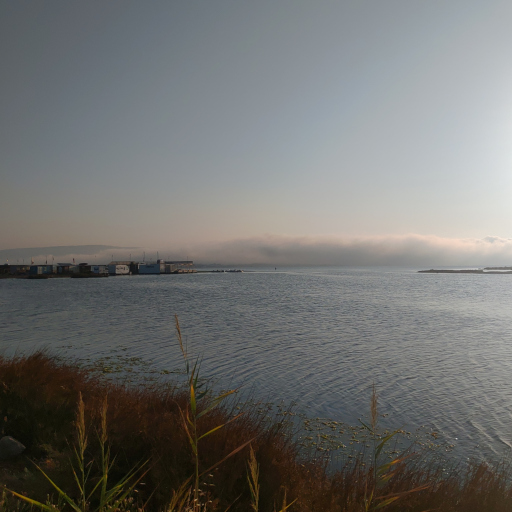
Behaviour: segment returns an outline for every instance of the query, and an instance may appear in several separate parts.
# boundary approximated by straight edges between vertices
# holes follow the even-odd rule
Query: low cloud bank
[[[54,263],[71,263],[74,259],[77,264],[82,262],[102,264],[111,261],[113,255],[118,255],[124,258],[133,250],[135,257],[135,251],[140,252],[140,250],[134,248],[103,245],[81,245],[79,246],[62,246],[40,247],[25,248],[0,250],[0,264],[8,263],[11,264],[30,264],[33,259],[35,264]]]
[[[434,267],[449,266],[485,266],[512,265],[512,239],[488,236],[482,239],[460,239],[410,234],[411,235],[348,238],[322,237],[292,237],[273,235],[191,246],[160,250],[159,255],[162,259],[183,260],[186,255],[197,263],[231,265],[236,266],[253,264],[279,266],[308,265],[320,265],[377,266],[381,265]],[[34,258],[35,263],[53,262],[84,262],[102,264],[113,260],[142,260],[145,252],[146,261],[157,259],[157,250],[152,248],[102,246],[73,246],[0,250],[0,262],[19,263],[23,261],[27,264]]]
[[[410,234],[412,235],[351,238],[329,238],[269,236],[230,241],[197,249],[195,260],[223,263],[285,265],[334,265],[366,266],[381,265],[412,266],[426,266],[430,268],[434,266],[512,265],[512,240],[496,237],[487,237],[483,239],[456,239]]]

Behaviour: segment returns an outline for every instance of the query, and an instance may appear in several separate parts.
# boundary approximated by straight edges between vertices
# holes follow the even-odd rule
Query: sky
[[[158,1],[0,0],[0,252],[14,249],[93,245],[151,251],[201,261],[312,264],[473,264],[512,263],[512,61],[512,2],[491,0],[407,1],[258,0]]]

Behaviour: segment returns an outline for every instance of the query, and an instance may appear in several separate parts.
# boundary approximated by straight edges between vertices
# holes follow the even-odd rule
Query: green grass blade
[[[253,438],[238,447],[231,452],[221,460],[206,470],[199,474],[200,477],[207,473],[211,472],[214,469],[228,459],[233,456],[247,446],[253,441],[254,441],[255,437],[253,437]]]
[[[181,409],[182,408],[179,409],[182,419],[184,428],[186,433],[189,440],[193,442],[193,439],[189,429],[187,425],[187,420],[189,424],[191,424],[191,422],[188,416],[188,410],[187,412],[187,416],[185,419],[185,415]],[[193,425],[193,424],[191,425],[192,427]]]
[[[234,421],[244,414],[246,414],[243,412],[230,419],[225,423],[214,428],[205,434],[202,435],[197,439],[198,441],[203,438],[206,437],[215,431],[218,430],[223,427]]]
[[[380,479],[378,483],[377,481],[378,486],[380,482],[381,487],[382,486],[394,476],[397,472],[397,470],[393,471],[392,471],[380,477]]]
[[[146,465],[148,460],[141,465],[133,469],[126,475],[108,492],[107,497],[105,504],[110,504],[116,500],[122,501],[132,492],[135,487],[148,472],[150,470],[148,469],[139,476],[139,478],[135,479],[131,485],[128,485],[130,480],[134,479],[135,475]]]
[[[201,417],[205,415],[212,410],[219,404],[217,403],[212,403],[212,404],[202,411],[197,415],[196,419],[200,419]]]
[[[195,416],[196,412],[196,404],[195,389],[193,384],[191,382],[190,389],[190,402],[192,414]]]
[[[215,427],[206,433],[202,435],[198,438],[198,441],[208,436],[214,432],[220,429],[226,425],[224,424],[223,424],[216,427]]]
[[[167,508],[167,512],[182,512],[185,508],[185,506],[191,494],[191,490],[190,483],[192,479],[192,476],[180,485],[177,491],[173,491],[173,495],[169,504]]]
[[[377,510],[385,507],[400,498],[398,497],[400,496],[396,496],[387,499],[383,501],[374,507],[374,510]]]
[[[361,420],[358,421],[363,425],[363,427],[366,429],[371,432],[373,432],[373,430],[365,423]]]
[[[34,462],[34,464],[37,468],[47,480],[56,490],[63,499],[77,512],[82,512],[82,510],[76,504],[63,490],[59,488],[55,482],[36,464]]]
[[[103,482],[104,480],[104,476],[102,476],[94,486],[91,490],[88,496],[87,500],[89,501],[93,495]],[[100,497],[100,501],[101,503],[101,499]]]
[[[197,419],[201,418],[203,416],[209,412],[213,409],[228,396],[236,392],[236,390],[231,390],[213,399],[211,404],[197,415]]]
[[[398,431],[394,431],[383,439],[381,441],[378,445],[375,452],[375,458],[377,459],[379,456],[382,450],[389,440],[393,437],[398,433]]]
[[[75,470],[75,468],[72,468],[72,469],[76,484],[79,490],[81,495],[85,494],[84,493],[84,489],[83,491],[82,485],[78,476]]]
[[[392,466],[400,462],[402,462],[403,458],[398,458],[389,462],[378,467],[377,474],[381,475],[387,472],[391,467]]]
[[[296,499],[291,502],[291,503],[287,505],[282,507],[279,512],[284,512],[290,508],[297,500],[297,497]]]
[[[5,488],[6,490],[18,498],[32,505],[51,512],[55,512],[55,508],[32,499],[18,493],[7,488]]]
[[[198,392],[201,386],[198,386],[196,389],[196,398],[198,402],[203,398],[208,395],[209,391],[208,389],[204,390],[206,391]]]

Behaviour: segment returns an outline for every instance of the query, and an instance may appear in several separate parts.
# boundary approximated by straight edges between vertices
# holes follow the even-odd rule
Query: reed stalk
[[[376,390],[375,384],[373,384],[370,402],[370,426],[360,420],[364,428],[368,430],[372,438],[373,448],[371,473],[366,477],[363,504],[363,508],[365,512],[376,511],[384,508],[396,501],[412,493],[427,489],[429,485],[421,485],[401,493],[396,493],[380,494],[381,489],[398,473],[399,466],[410,456],[404,453],[388,462],[379,465],[380,456],[382,451],[387,445],[400,431],[396,430],[385,436],[380,435],[378,425],[378,396]]]
[[[259,512],[259,495],[260,491],[259,476],[259,465],[256,459],[254,451],[251,444],[250,449],[250,454],[248,464],[248,473],[247,478],[251,495],[251,507],[254,512]]]
[[[398,430],[387,439],[379,424],[379,398],[374,387],[369,406],[368,430],[376,436],[362,436],[374,440],[368,460],[355,456],[354,462],[330,474],[320,458],[304,453],[286,431],[262,420],[255,407],[244,409],[248,412],[227,429],[220,429],[210,436],[199,439],[203,433],[228,422],[232,415],[225,405],[197,419],[198,415],[212,403],[213,393],[197,401],[196,412],[198,458],[192,457],[189,440],[185,436],[183,421],[187,413],[191,418],[189,377],[185,380],[186,388],[154,385],[137,388],[113,384],[94,374],[48,354],[37,353],[26,357],[0,358],[0,424],[3,435],[14,435],[27,447],[26,454],[37,459],[44,472],[26,470],[26,455],[0,464],[0,512],[28,512],[34,510],[93,512],[103,507],[103,512],[135,512],[134,494],[128,494],[125,500],[109,500],[109,492],[120,479],[114,474],[126,475],[131,468],[140,468],[122,489],[127,492],[144,471],[138,461],[152,457],[152,464],[144,480],[147,485],[138,487],[139,507],[150,512],[193,512],[196,474],[212,473],[215,486],[201,487],[195,512],[248,512],[280,512],[285,507],[292,512],[358,512],[364,511],[409,512],[432,510],[439,512],[507,512],[512,510],[512,467],[510,461],[499,464],[472,462],[449,468],[449,459],[441,464],[428,455],[402,453],[392,460],[387,454]],[[253,456],[248,448],[247,462],[231,456],[236,449],[225,457],[221,447],[241,447],[250,438]],[[217,460],[215,472],[202,469]],[[65,492],[59,493],[46,474]],[[68,470],[68,452],[73,468]],[[112,453],[122,453],[115,462]],[[17,492],[1,491],[4,486]],[[198,379],[196,396],[201,392]],[[66,443],[73,435],[74,443]]]
[[[237,390],[230,390],[217,396],[212,397],[210,392],[205,383],[200,381],[200,361],[198,356],[192,363],[189,358],[186,346],[183,342],[178,316],[175,314],[175,328],[178,341],[185,365],[189,395],[189,403],[186,411],[180,410],[184,428],[191,447],[194,459],[193,512],[198,512],[200,508],[200,490],[199,482],[200,476],[211,471],[226,460],[234,455],[250,444],[253,439],[247,441],[238,447],[221,460],[202,472],[200,472],[200,442],[242,416],[243,412],[231,418],[224,423],[218,424],[205,433],[199,435],[199,420],[207,415],[217,407],[228,397],[234,394]]]
[[[78,491],[78,497],[76,501],[53,481],[41,467],[34,463],[36,467],[57,492],[59,502],[65,504],[76,512],[109,512],[113,510],[121,511],[120,505],[132,492],[137,484],[146,473],[140,472],[147,463],[139,464],[122,477],[116,484],[108,487],[108,478],[113,466],[114,462],[110,460],[110,449],[107,443],[108,439],[107,428],[107,398],[105,397],[100,413],[101,421],[101,429],[99,433],[99,439],[101,454],[101,475],[96,484],[90,483],[90,475],[93,461],[86,462],[85,454],[88,443],[88,438],[85,420],[85,406],[80,392],[78,402],[75,425],[77,433],[77,443],[74,448],[76,462],[72,466],[73,474]],[[62,508],[50,503],[43,503],[11,490],[7,489],[13,495],[31,505],[50,512],[56,512]],[[98,505],[94,508],[91,503],[99,491]]]

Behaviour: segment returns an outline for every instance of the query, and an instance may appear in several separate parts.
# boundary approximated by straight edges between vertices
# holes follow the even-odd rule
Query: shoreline
[[[512,274],[512,270],[500,270],[497,268],[485,268],[483,269],[461,269],[457,270],[453,269],[439,269],[419,270],[418,273],[424,273],[461,274],[488,274],[493,275]]]
[[[196,404],[196,393],[189,394],[187,385],[147,385],[131,387],[106,381],[100,374],[41,352],[25,357],[0,358],[1,407],[4,418],[2,433],[22,443],[26,451],[0,463],[0,485],[37,500],[56,500],[55,490],[29,461],[34,460],[68,495],[73,496],[76,483],[71,476],[77,464],[73,449],[77,442],[77,427],[89,436],[84,459],[91,468],[91,487],[101,476],[101,456],[106,445],[113,456],[109,484],[140,469],[146,460],[143,479],[135,481],[130,495],[142,512],[168,510],[173,497],[185,483],[190,487],[190,475],[194,475],[194,460],[183,415],[196,423],[204,439],[198,446],[198,463],[201,471],[206,470],[200,499],[217,503],[208,509],[221,511],[236,502],[235,511],[243,512],[251,509],[253,497],[247,484],[248,467],[258,467],[257,481],[261,511],[274,510],[274,504],[282,501],[285,488],[293,510],[304,512],[358,511],[368,497],[367,489],[374,489],[374,505],[390,494],[400,494],[400,501],[385,510],[405,512],[435,508],[439,512],[509,510],[512,506],[512,471],[506,462],[476,462],[450,465],[434,460],[421,446],[403,451],[388,441],[404,434],[401,430],[385,431],[378,427],[377,398],[374,390],[375,409],[371,408],[370,420],[348,432],[353,438],[363,434],[362,447],[354,446],[337,468],[328,471],[329,456],[313,442],[308,450],[302,450],[294,439],[293,411],[286,408],[270,413],[266,403],[245,404],[232,395],[233,399],[210,410],[217,399],[213,390]],[[4,512],[15,512],[20,504],[12,497],[1,502]],[[374,469],[387,476],[377,486]],[[132,512],[128,503],[117,508],[118,512]],[[340,429],[339,422],[330,422],[326,429]],[[381,456],[375,455],[378,442],[384,447]],[[185,499],[188,505],[194,498],[191,489]],[[186,512],[191,508],[171,508],[175,512]],[[315,431],[309,430],[309,438],[316,439]],[[501,504],[498,508],[488,507],[488,503]],[[387,475],[391,459],[393,469]],[[430,434],[436,440],[437,431]],[[318,441],[325,435],[318,433]]]

